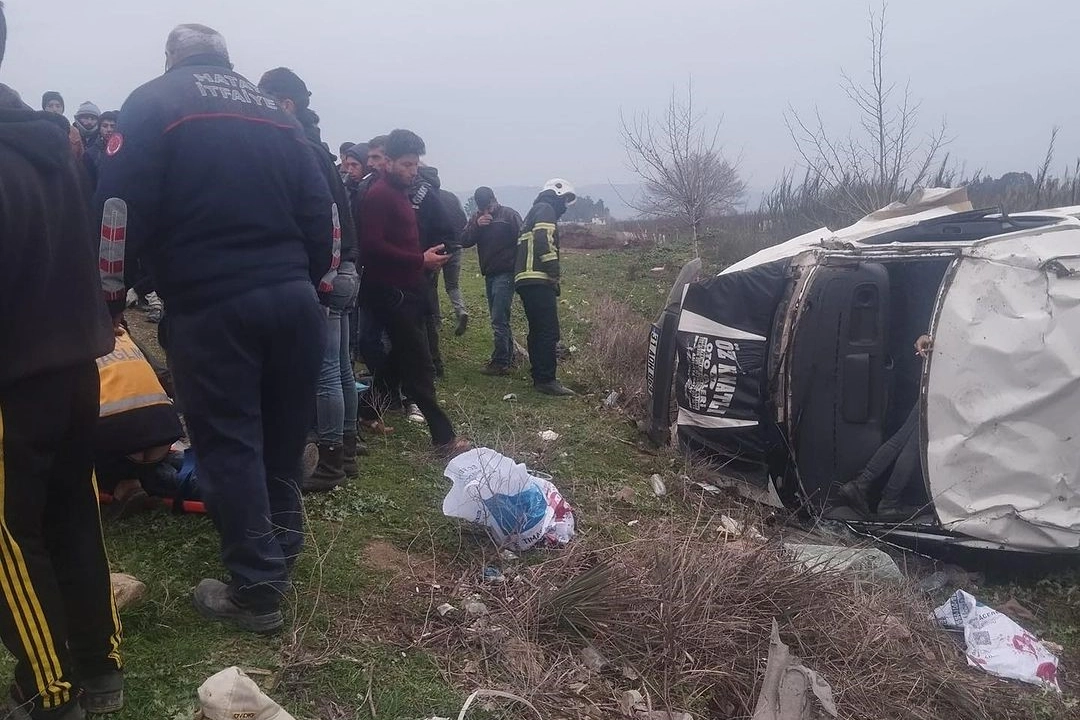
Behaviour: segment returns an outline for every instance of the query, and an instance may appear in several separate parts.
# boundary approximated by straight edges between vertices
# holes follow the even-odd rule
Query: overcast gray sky
[[[9,44],[0,77],[36,106],[43,90],[58,89],[65,97],[69,118],[82,100],[91,99],[104,110],[118,108],[130,90],[162,72],[164,37],[179,22],[201,22],[225,34],[236,69],[254,82],[269,67],[289,65],[308,82],[327,142],[334,146],[404,125],[422,134],[448,188],[462,190],[478,185],[537,184],[560,175],[580,184],[630,181],[618,135],[619,111],[663,107],[672,87],[693,75],[697,103],[724,120],[723,140],[752,187],[765,187],[798,159],[782,120],[787,105],[810,110],[817,103],[835,129],[844,130],[854,117],[838,85],[840,69],[863,73],[867,57],[867,0],[260,0],[8,0]],[[889,7],[887,71],[898,81],[911,81],[927,129],[947,115],[955,158],[992,173],[1037,167],[1052,127],[1060,124],[1058,166],[1080,155],[1080,115],[1076,55],[1080,3],[1070,0],[901,0]]]

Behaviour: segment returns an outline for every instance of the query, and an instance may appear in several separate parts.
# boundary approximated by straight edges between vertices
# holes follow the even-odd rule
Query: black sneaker
[[[562,397],[575,396],[575,392],[563,386],[557,379],[546,383],[535,383],[534,388],[539,392],[546,395]]]
[[[457,317],[457,323],[454,334],[459,337],[465,334],[467,330],[469,318],[470,317],[466,314]]]
[[[480,374],[487,376],[507,376],[511,374],[511,369],[507,366],[501,365],[490,362],[479,370]]]
[[[117,712],[124,707],[124,675],[118,671],[109,674],[85,679],[82,683],[83,693],[81,697],[81,703],[86,712],[92,714],[107,714]]]
[[[196,588],[193,597],[194,606],[203,617],[231,624],[243,630],[260,634],[271,634],[279,632],[283,626],[283,616],[280,610],[260,612],[238,605],[229,594],[228,585],[216,579],[203,579]]]

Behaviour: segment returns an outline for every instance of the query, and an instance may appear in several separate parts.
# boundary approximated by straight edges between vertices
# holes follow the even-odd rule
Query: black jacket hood
[[[66,166],[71,156],[71,150],[68,137],[69,127],[67,120],[57,114],[34,110],[21,101],[16,93],[6,86],[0,84],[0,144],[23,156],[36,167],[46,172],[53,172]]]
[[[418,179],[417,184],[421,181],[425,181],[430,184],[434,189],[441,189],[441,183],[437,168],[430,166],[421,166],[418,170]]]

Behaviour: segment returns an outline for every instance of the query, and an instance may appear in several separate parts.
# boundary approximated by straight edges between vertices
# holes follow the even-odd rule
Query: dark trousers
[[[417,405],[427,420],[433,444],[443,445],[453,441],[456,436],[451,422],[436,400],[435,371],[428,343],[425,321],[428,308],[425,288],[409,291],[368,284],[363,291],[366,305],[385,329],[391,341],[389,364],[395,366],[403,393]]]
[[[0,387],[0,591],[0,636],[16,660],[15,678],[22,697],[34,699],[33,715],[73,703],[79,680],[120,670],[121,625],[113,601],[93,475],[94,429],[98,417],[99,385],[97,367],[92,361],[75,367],[50,372]]]
[[[534,383],[539,384],[551,382],[556,379],[557,361],[556,353],[560,335],[556,293],[553,284],[530,284],[517,287],[528,322],[527,348],[530,356],[531,372]]]
[[[877,450],[854,481],[853,481],[867,497],[877,487],[881,486],[881,496],[877,508],[877,513],[887,513],[901,508],[905,491],[915,478],[921,473],[920,454],[920,423],[919,404],[916,403],[901,428]]]
[[[438,292],[438,282],[439,276],[438,272],[428,273],[427,300],[428,311],[424,320],[427,340],[432,361],[438,375],[443,370],[443,362],[440,349],[439,331],[441,324],[441,313]]]
[[[190,436],[199,464],[199,485],[209,513],[221,537],[222,562],[231,573],[230,593],[236,602],[257,610],[277,609],[287,586],[288,574],[303,545],[300,487],[300,462],[307,432],[313,423],[316,388],[327,324],[313,287],[303,281],[256,289],[199,311],[168,316],[168,356]]]

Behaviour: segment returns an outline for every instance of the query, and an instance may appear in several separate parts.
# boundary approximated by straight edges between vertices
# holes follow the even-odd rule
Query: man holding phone
[[[463,248],[476,246],[481,272],[485,278],[486,291],[494,339],[494,348],[489,362],[480,371],[483,375],[504,376],[510,373],[514,350],[510,319],[511,309],[514,296],[514,276],[518,242],[522,221],[520,215],[512,209],[499,204],[491,187],[480,187],[473,193],[477,209],[462,235],[461,244]]]

